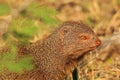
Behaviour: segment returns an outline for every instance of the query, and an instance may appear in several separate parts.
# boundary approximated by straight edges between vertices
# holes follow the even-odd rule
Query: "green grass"
[[[0,16],[7,14],[10,12],[9,6],[5,4],[0,4]]]

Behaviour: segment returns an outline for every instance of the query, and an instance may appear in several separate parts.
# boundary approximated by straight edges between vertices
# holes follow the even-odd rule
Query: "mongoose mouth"
[[[95,41],[95,45],[88,48],[93,49],[94,49],[100,46],[101,45],[101,41],[99,39]]]
[[[90,47],[83,49],[78,49],[71,52],[70,55],[73,59],[78,58],[93,50],[97,48],[99,46],[100,46],[100,44],[98,45]]]

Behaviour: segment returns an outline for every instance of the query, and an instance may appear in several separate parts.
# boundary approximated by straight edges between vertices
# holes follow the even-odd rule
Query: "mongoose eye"
[[[63,30],[65,34],[66,33],[69,31],[66,29]]]
[[[78,38],[81,40],[87,40],[89,38],[87,36],[83,35]]]

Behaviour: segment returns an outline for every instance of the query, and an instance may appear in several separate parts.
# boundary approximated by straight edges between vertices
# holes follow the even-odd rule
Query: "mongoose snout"
[[[97,47],[101,45],[101,41],[99,40],[100,39],[96,40],[96,45]]]

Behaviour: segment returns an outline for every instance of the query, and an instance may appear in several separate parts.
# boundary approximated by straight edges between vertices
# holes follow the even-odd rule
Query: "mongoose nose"
[[[96,43],[95,43],[97,47],[101,45],[101,41],[100,40],[96,40]]]

